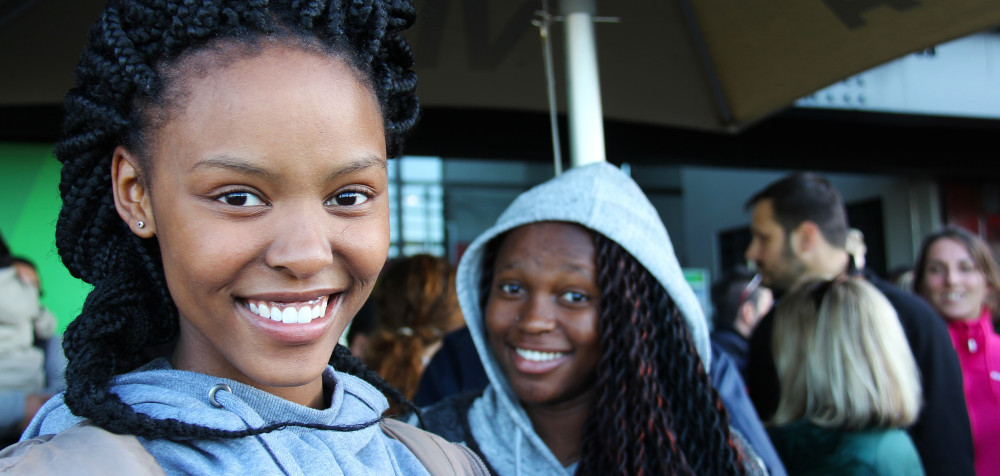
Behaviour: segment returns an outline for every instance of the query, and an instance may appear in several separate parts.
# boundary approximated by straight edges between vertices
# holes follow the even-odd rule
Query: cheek
[[[260,235],[242,227],[237,224],[207,220],[159,220],[160,214],[157,223],[157,236],[168,281],[181,286],[193,286],[197,283],[202,287],[214,288],[222,285],[234,278],[237,271],[258,256],[263,249],[263,245],[254,241],[253,237]]]
[[[505,306],[493,299],[488,299],[484,314],[484,327],[490,337],[497,336],[503,333],[509,326],[513,319],[508,317],[509,311]]]
[[[935,274],[926,274],[924,279],[923,288],[929,291],[937,291],[943,287],[943,280],[942,276]]]
[[[570,327],[573,339],[579,347],[590,349],[598,349],[600,345],[600,341],[597,311],[579,316],[571,322],[574,322]]]
[[[979,273],[970,273],[968,278],[969,286],[974,289],[978,292],[985,293],[987,292],[987,288],[985,279],[983,275]]]
[[[483,322],[487,337],[495,352],[500,352],[504,344],[504,337],[516,323],[517,307],[511,303],[506,301],[489,299],[484,312],[484,318]]]
[[[349,224],[340,231],[334,238],[331,244],[334,249],[338,249],[351,265],[355,278],[367,284],[373,284],[384,265],[388,254],[389,240],[389,227],[386,213],[385,219],[381,216]]]

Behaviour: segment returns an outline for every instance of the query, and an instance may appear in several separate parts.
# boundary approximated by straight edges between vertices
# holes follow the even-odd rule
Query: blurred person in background
[[[769,289],[761,286],[761,277],[751,272],[742,266],[737,266],[724,273],[712,286],[711,295],[714,311],[714,326],[711,338],[713,346],[725,352],[734,362],[744,379],[746,378],[746,368],[749,339],[761,318],[768,313],[773,304],[773,294]]]
[[[414,397],[424,368],[441,345],[444,335],[464,325],[455,290],[455,270],[446,259],[423,254],[393,260],[380,277],[372,296],[376,318],[375,330],[368,336],[362,360],[410,399]],[[388,411],[400,413],[406,409],[395,403]]]
[[[917,259],[914,280],[915,288],[938,312],[945,320],[961,366],[965,399],[971,425],[976,472],[980,475],[1000,475],[1000,372],[1000,337],[996,334],[994,321],[998,316],[998,292],[1000,288],[1000,277],[997,265],[988,245],[977,236],[962,228],[950,226],[925,238]]]
[[[918,454],[910,437],[903,429],[916,421],[921,401],[920,377],[906,338],[893,307],[877,289],[860,277],[842,277],[831,280],[814,279],[799,284],[783,297],[775,312],[773,336],[773,354],[781,386],[781,395],[777,409],[770,422],[772,440],[790,475],[883,476],[920,476],[924,474]]]
[[[755,263],[765,286],[772,289],[779,304],[783,294],[801,280],[815,278],[830,279],[849,274],[861,274],[887,298],[896,312],[920,371],[924,404],[916,421],[907,429],[921,457],[925,472],[930,475],[975,475],[969,420],[961,390],[961,371],[945,325],[930,306],[920,298],[906,293],[873,275],[870,270],[858,270],[847,247],[848,227],[846,210],[839,193],[828,180],[814,173],[793,173],[771,184],[747,200],[746,208],[751,211],[752,240],[746,252],[746,258]],[[777,343],[772,334],[773,312],[762,320],[751,339],[747,377],[749,392],[761,418],[766,421],[774,414],[781,392],[771,350]]]
[[[53,394],[63,391],[65,387],[65,370],[67,362],[62,347],[62,336],[54,332],[49,338],[43,338],[36,334],[34,344],[45,352],[46,394]],[[37,289],[40,299],[44,294],[40,274],[34,262],[24,256],[13,256],[12,262],[22,280]],[[46,306],[40,302],[38,313],[43,314],[49,315],[37,318],[47,322],[59,322]]]
[[[51,395],[46,389],[45,350],[34,345],[36,340],[47,340],[55,335],[56,321],[53,315],[44,310],[39,301],[39,290],[36,284],[25,282],[15,264],[10,249],[0,234],[0,443],[9,444],[17,438],[40,407]]]

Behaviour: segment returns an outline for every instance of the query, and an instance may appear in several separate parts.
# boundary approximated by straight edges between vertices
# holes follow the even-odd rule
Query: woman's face
[[[601,354],[598,332],[598,304],[600,296],[596,276],[596,254],[592,235],[581,227],[567,223],[545,222],[523,226],[508,233],[497,254],[492,285],[485,313],[485,323],[490,344],[516,395],[527,406],[537,405],[554,406],[571,405],[583,401],[593,389],[597,364]]]
[[[259,55],[235,60],[200,74],[187,74],[181,108],[156,132],[151,149],[152,170],[149,191],[152,216],[149,221],[159,241],[168,288],[180,314],[180,337],[173,359],[174,367],[237,380],[302,404],[316,406],[321,402],[321,375],[344,328],[368,296],[387,255],[389,232],[385,143],[382,118],[375,97],[344,62],[332,57],[271,45]]]
[[[962,243],[950,238],[940,238],[928,248],[924,271],[924,279],[920,286],[921,293],[943,317],[950,319],[973,320],[980,316],[987,294],[987,286],[984,274],[977,266],[967,249]]]

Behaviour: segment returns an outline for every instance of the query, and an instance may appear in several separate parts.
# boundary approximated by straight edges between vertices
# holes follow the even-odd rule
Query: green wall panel
[[[43,284],[42,302],[56,315],[61,333],[71,320],[77,316],[90,289],[89,285],[71,276],[62,264],[55,247],[55,226],[61,203],[58,191],[60,164],[52,154],[52,146],[48,144],[28,144],[0,143],[0,204],[0,229],[15,255],[27,257],[37,264]]]

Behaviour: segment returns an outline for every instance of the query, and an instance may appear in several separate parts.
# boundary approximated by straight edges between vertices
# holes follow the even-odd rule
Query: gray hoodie
[[[325,388],[332,388],[330,408],[318,410],[293,403],[258,389],[230,380],[197,373],[172,369],[166,359],[158,359],[136,371],[116,377],[111,390],[139,412],[158,418],[171,418],[217,429],[236,430],[289,421],[300,423],[344,426],[372,421],[388,408],[387,400],[379,391],[363,380],[328,367],[323,375]],[[425,468],[403,444],[385,435],[377,424],[358,431],[344,432],[291,427],[252,437],[185,441],[139,439],[168,474],[231,475],[285,474],[290,475],[348,475],[427,474]],[[70,412],[60,394],[48,401],[38,413],[21,439],[60,432],[83,420]],[[210,390],[218,384],[228,385],[230,391],[222,390],[215,394],[219,407],[213,406],[209,399]]]
[[[685,318],[694,343],[707,369],[711,356],[708,329],[700,304],[684,278],[666,230],[656,210],[632,179],[611,164],[599,163],[573,169],[520,195],[499,218],[496,224],[476,239],[464,254],[457,272],[457,289],[462,310],[490,383],[481,397],[473,402],[467,414],[468,424],[477,446],[494,470],[501,475],[545,475],[572,474],[574,467],[564,468],[533,429],[532,424],[509,385],[504,373],[494,357],[483,328],[483,318],[479,303],[479,283],[485,246],[494,237],[525,224],[546,221],[572,222],[598,232],[618,243],[637,259],[665,288]]]

